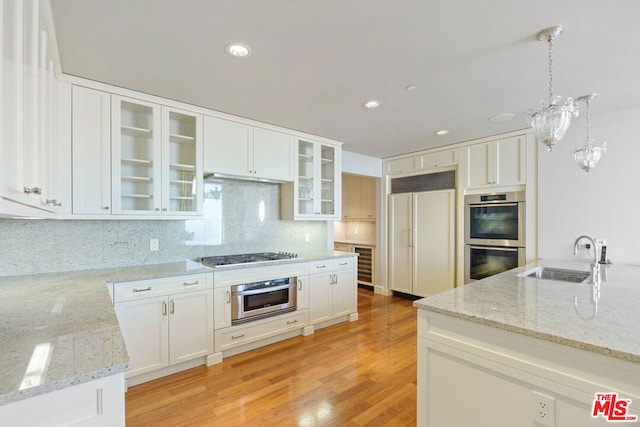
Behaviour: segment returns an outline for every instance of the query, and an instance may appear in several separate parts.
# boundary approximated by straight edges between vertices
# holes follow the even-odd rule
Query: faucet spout
[[[598,249],[594,238],[586,235],[582,235],[577,238],[574,243],[574,255],[577,255],[578,248],[579,242],[583,239],[589,240],[591,244],[594,249],[593,261],[590,266],[591,280],[592,283],[598,283],[600,279],[599,276],[598,251]]]

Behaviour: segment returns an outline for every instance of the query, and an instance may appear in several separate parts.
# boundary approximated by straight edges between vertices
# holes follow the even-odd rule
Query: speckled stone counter
[[[9,277],[0,277],[0,389],[0,406],[12,402],[122,372],[130,369],[129,359],[106,284],[110,281],[136,280],[213,271],[198,263],[187,261],[178,263],[109,269]]]
[[[640,266],[614,265],[602,266],[602,281],[597,306],[591,302],[592,285],[588,283],[572,283],[517,276],[522,273],[540,266],[589,271],[589,262],[543,260],[449,291],[415,301],[415,307],[533,337],[640,364]]]

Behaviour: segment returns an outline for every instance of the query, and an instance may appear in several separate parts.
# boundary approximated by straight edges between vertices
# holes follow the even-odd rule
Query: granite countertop
[[[168,264],[7,277],[0,277],[0,316],[2,322],[0,332],[0,406],[9,403],[107,376],[127,371],[130,367],[130,362],[106,283],[110,281],[124,281],[212,271],[198,263],[188,261]]]
[[[415,301],[414,306],[418,308],[585,350],[606,355],[640,364],[640,266],[610,264],[601,266],[603,280],[600,286],[600,294],[596,305],[591,302],[592,283],[572,283],[517,276],[539,266],[589,271],[589,262],[550,260],[542,260],[448,291]]]
[[[124,372],[130,369],[130,361],[106,283],[112,283],[212,272],[218,269],[232,269],[303,262],[336,257],[353,257],[355,253],[336,251],[302,253],[295,259],[209,268],[197,262],[189,261],[173,263],[19,276],[0,277],[0,317],[2,321],[0,328],[0,405],[6,404],[89,381]]]

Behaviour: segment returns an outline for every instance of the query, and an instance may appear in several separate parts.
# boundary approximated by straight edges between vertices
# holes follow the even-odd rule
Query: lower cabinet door
[[[168,314],[168,302],[166,296],[115,303],[115,309],[122,332],[132,364],[132,369],[125,374],[128,378],[164,367],[169,365]]]
[[[353,274],[352,270],[336,271],[335,274],[335,283],[331,285],[332,297],[332,313],[334,318],[337,317],[347,315],[356,311],[354,307],[354,291],[355,287]]]
[[[317,274],[309,276],[309,284],[308,288],[309,294],[309,308],[310,324],[314,324],[326,321],[332,319],[333,315],[332,305],[331,286],[331,274]]]
[[[169,305],[169,338],[170,342],[169,359],[170,364],[180,363],[191,359],[213,353],[213,339],[214,335],[213,324],[213,290],[184,293],[169,296]]]

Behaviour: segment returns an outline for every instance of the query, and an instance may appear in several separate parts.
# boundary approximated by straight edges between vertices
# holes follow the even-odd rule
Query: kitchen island
[[[443,426],[555,426],[562,427],[606,425],[617,417],[640,415],[640,277],[640,267],[620,265],[601,266],[602,281],[599,290],[589,283],[576,283],[527,277],[525,273],[540,267],[546,267],[590,271],[588,262],[542,260],[537,262],[414,302],[418,310],[418,426],[438,427]],[[592,417],[596,393],[618,393],[618,399],[631,399],[624,411],[608,412],[605,403],[599,403],[596,417]]]

